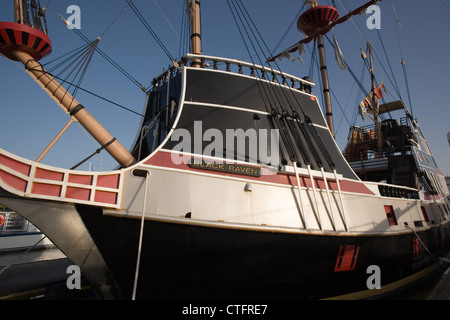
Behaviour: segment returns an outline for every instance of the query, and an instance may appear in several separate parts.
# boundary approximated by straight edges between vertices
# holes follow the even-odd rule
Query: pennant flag
[[[333,35],[334,46],[335,52],[335,58],[337,62],[337,63],[341,70],[347,70],[347,66],[344,60],[344,58],[341,50],[338,44],[334,34]]]

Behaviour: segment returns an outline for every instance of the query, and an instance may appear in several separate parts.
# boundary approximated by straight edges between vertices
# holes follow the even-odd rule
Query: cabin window
[[[388,221],[389,225],[391,226],[398,225],[397,221],[393,207],[394,206],[389,205],[385,205],[384,207],[385,211]]]
[[[425,221],[428,222],[429,222],[429,220],[426,210],[424,206],[422,206],[420,207]]]

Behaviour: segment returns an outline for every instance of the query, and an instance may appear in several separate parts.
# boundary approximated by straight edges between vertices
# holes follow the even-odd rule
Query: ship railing
[[[394,185],[386,183],[375,183],[373,184],[377,184],[381,196],[386,197],[398,198],[415,199],[420,199],[419,193],[419,189],[403,186]]]
[[[305,79],[300,78],[287,74],[275,69],[235,59],[231,59],[219,57],[193,54],[188,54],[175,63],[170,68],[157,77],[153,79],[152,84],[154,88],[160,86],[176,73],[186,66],[190,66],[193,60],[200,61],[201,68],[217,70],[222,70],[227,72],[241,74],[259,78],[286,86],[296,90],[311,93],[315,84]]]

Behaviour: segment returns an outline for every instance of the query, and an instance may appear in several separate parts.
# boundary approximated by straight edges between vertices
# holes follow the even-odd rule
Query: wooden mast
[[[317,37],[318,48],[320,68],[321,72],[321,77],[323,89],[323,93],[325,108],[327,124],[332,135],[334,138],[334,131],[332,111],[329,83],[326,62],[324,46],[323,40],[323,36],[319,34]]]
[[[319,58],[322,85],[323,89],[323,94],[326,116],[327,124],[332,135],[334,138],[334,131],[332,111],[328,75],[326,62],[324,45],[323,38],[322,34],[318,34],[316,37],[317,41]],[[319,3],[316,1],[308,1],[310,8],[316,7]]]
[[[190,22],[191,30],[191,53],[200,55],[202,54],[201,45],[201,32],[200,9],[200,0],[186,0],[186,8]],[[201,59],[193,59],[192,66],[199,68],[201,67]]]
[[[372,55],[373,57],[372,47],[370,42],[368,41],[367,46],[369,53],[370,74],[371,76],[371,85],[372,99],[371,104],[374,115],[375,129],[376,136],[377,142],[377,147],[376,156],[377,158],[382,157],[382,148],[383,140],[381,132],[381,125],[379,115],[379,105],[378,98],[376,94],[376,88],[375,77],[373,72],[373,68]]]
[[[22,1],[20,0],[14,0],[14,21],[17,23],[23,24],[23,10]]]

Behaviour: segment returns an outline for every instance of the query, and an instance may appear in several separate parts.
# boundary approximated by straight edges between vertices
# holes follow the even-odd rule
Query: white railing
[[[293,89],[310,93],[315,84],[313,82],[287,74],[275,69],[235,59],[230,59],[221,57],[202,55],[188,54],[177,62],[176,62],[167,70],[153,80],[152,85],[156,87],[167,81],[168,77],[169,76],[180,69],[185,66],[190,66],[193,60],[200,61],[201,68],[205,68],[218,70],[223,67],[223,71],[240,74],[244,74],[255,77],[257,76],[262,79],[274,82],[291,87]]]

